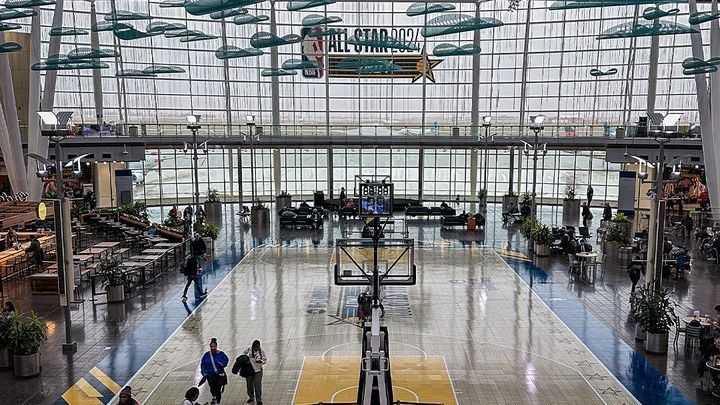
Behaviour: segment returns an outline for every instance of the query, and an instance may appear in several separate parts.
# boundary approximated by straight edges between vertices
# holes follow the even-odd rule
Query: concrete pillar
[[[119,162],[112,163],[108,162],[93,163],[93,184],[97,203],[97,207],[112,207],[116,206],[117,194],[115,187],[115,170],[125,168],[125,163]]]
[[[4,127],[0,127],[0,136],[7,138],[7,142],[2,142],[3,158],[14,194],[15,193],[28,191],[27,175],[19,124],[15,95],[8,52],[0,54],[0,83],[3,111],[5,120]],[[5,43],[5,38],[4,32],[0,32],[0,43]]]

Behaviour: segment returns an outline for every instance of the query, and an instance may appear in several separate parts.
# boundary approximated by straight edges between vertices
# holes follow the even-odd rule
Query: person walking
[[[202,262],[203,262],[207,251],[207,247],[205,242],[203,238],[196,232],[193,239],[191,243],[191,255],[197,259],[200,266],[202,266]]]
[[[582,213],[581,215],[583,219],[583,225],[584,227],[588,227],[591,220],[592,220],[593,216],[590,210],[589,205],[583,202],[582,205]]]
[[[209,345],[210,350],[204,354],[201,360],[201,373],[207,380],[213,398],[210,404],[220,404],[223,390],[225,385],[227,385],[227,376],[224,371],[230,361],[224,352],[218,350],[217,338],[212,338]]]
[[[255,392],[253,385],[254,381],[253,377],[255,376],[255,370],[252,364],[248,355],[242,353],[236,360],[231,370],[233,374],[238,374],[247,381],[246,383],[248,395]]]
[[[255,401],[256,405],[262,405],[262,388],[263,366],[267,363],[267,359],[264,351],[263,351],[259,340],[254,340],[251,347],[246,350],[243,354],[247,356],[254,370],[254,374],[250,377],[246,378],[248,399],[247,403],[251,403]]]
[[[182,405],[200,405],[197,401],[199,397],[200,393],[199,389],[196,387],[192,387],[186,391],[185,397],[183,402]],[[208,405],[207,401],[202,405]]]
[[[207,295],[207,291],[203,291],[201,287],[199,278],[200,276],[200,268],[198,260],[195,256],[191,256],[187,261],[183,270],[183,274],[186,276],[187,280],[186,285],[183,292],[182,299],[184,303],[187,299],[187,292],[192,282],[195,286],[196,298],[202,298]]]
[[[133,398],[132,397],[132,390],[130,386],[126,386],[120,391],[119,398],[119,402],[117,402],[121,405],[140,405],[138,401]]]
[[[587,205],[590,206],[594,195],[594,190],[592,186],[590,185],[588,185],[587,190]]]
[[[628,268],[628,273],[630,280],[632,284],[631,289],[631,294],[634,294],[636,286],[639,281],[644,270],[645,264],[644,262],[640,261],[640,258],[636,256],[631,262]]]
[[[347,198],[346,191],[344,187],[341,187],[340,194],[339,199],[340,197],[340,206],[344,206],[345,202]]]

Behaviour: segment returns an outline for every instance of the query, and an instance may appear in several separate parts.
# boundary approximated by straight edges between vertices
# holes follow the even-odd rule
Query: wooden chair
[[[567,253],[569,265],[568,272],[571,274],[578,272],[579,274],[581,264],[573,254]]]
[[[703,326],[692,326],[688,325],[685,329],[685,343],[684,347],[687,352],[693,353],[700,350],[700,334]]]

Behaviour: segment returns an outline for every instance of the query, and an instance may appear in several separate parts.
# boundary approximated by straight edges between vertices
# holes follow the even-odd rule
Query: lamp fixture
[[[253,115],[246,115],[246,122],[248,126],[252,126],[255,125],[255,116]]]
[[[491,124],[491,116],[483,116],[482,121],[482,125],[485,127],[489,127]]]
[[[544,129],[544,123],[546,118],[544,115],[540,114],[539,115],[533,116],[530,117],[531,121],[531,129],[538,131]]]
[[[188,123],[187,128],[191,130],[195,131],[201,128],[200,122],[201,118],[201,115],[197,114],[193,115],[189,115],[185,117]]]

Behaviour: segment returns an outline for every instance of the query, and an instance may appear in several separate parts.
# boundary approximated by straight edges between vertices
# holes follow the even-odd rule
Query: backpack
[[[197,274],[197,260],[193,257],[191,257],[182,268],[181,270],[183,275],[188,276],[193,276]]]

